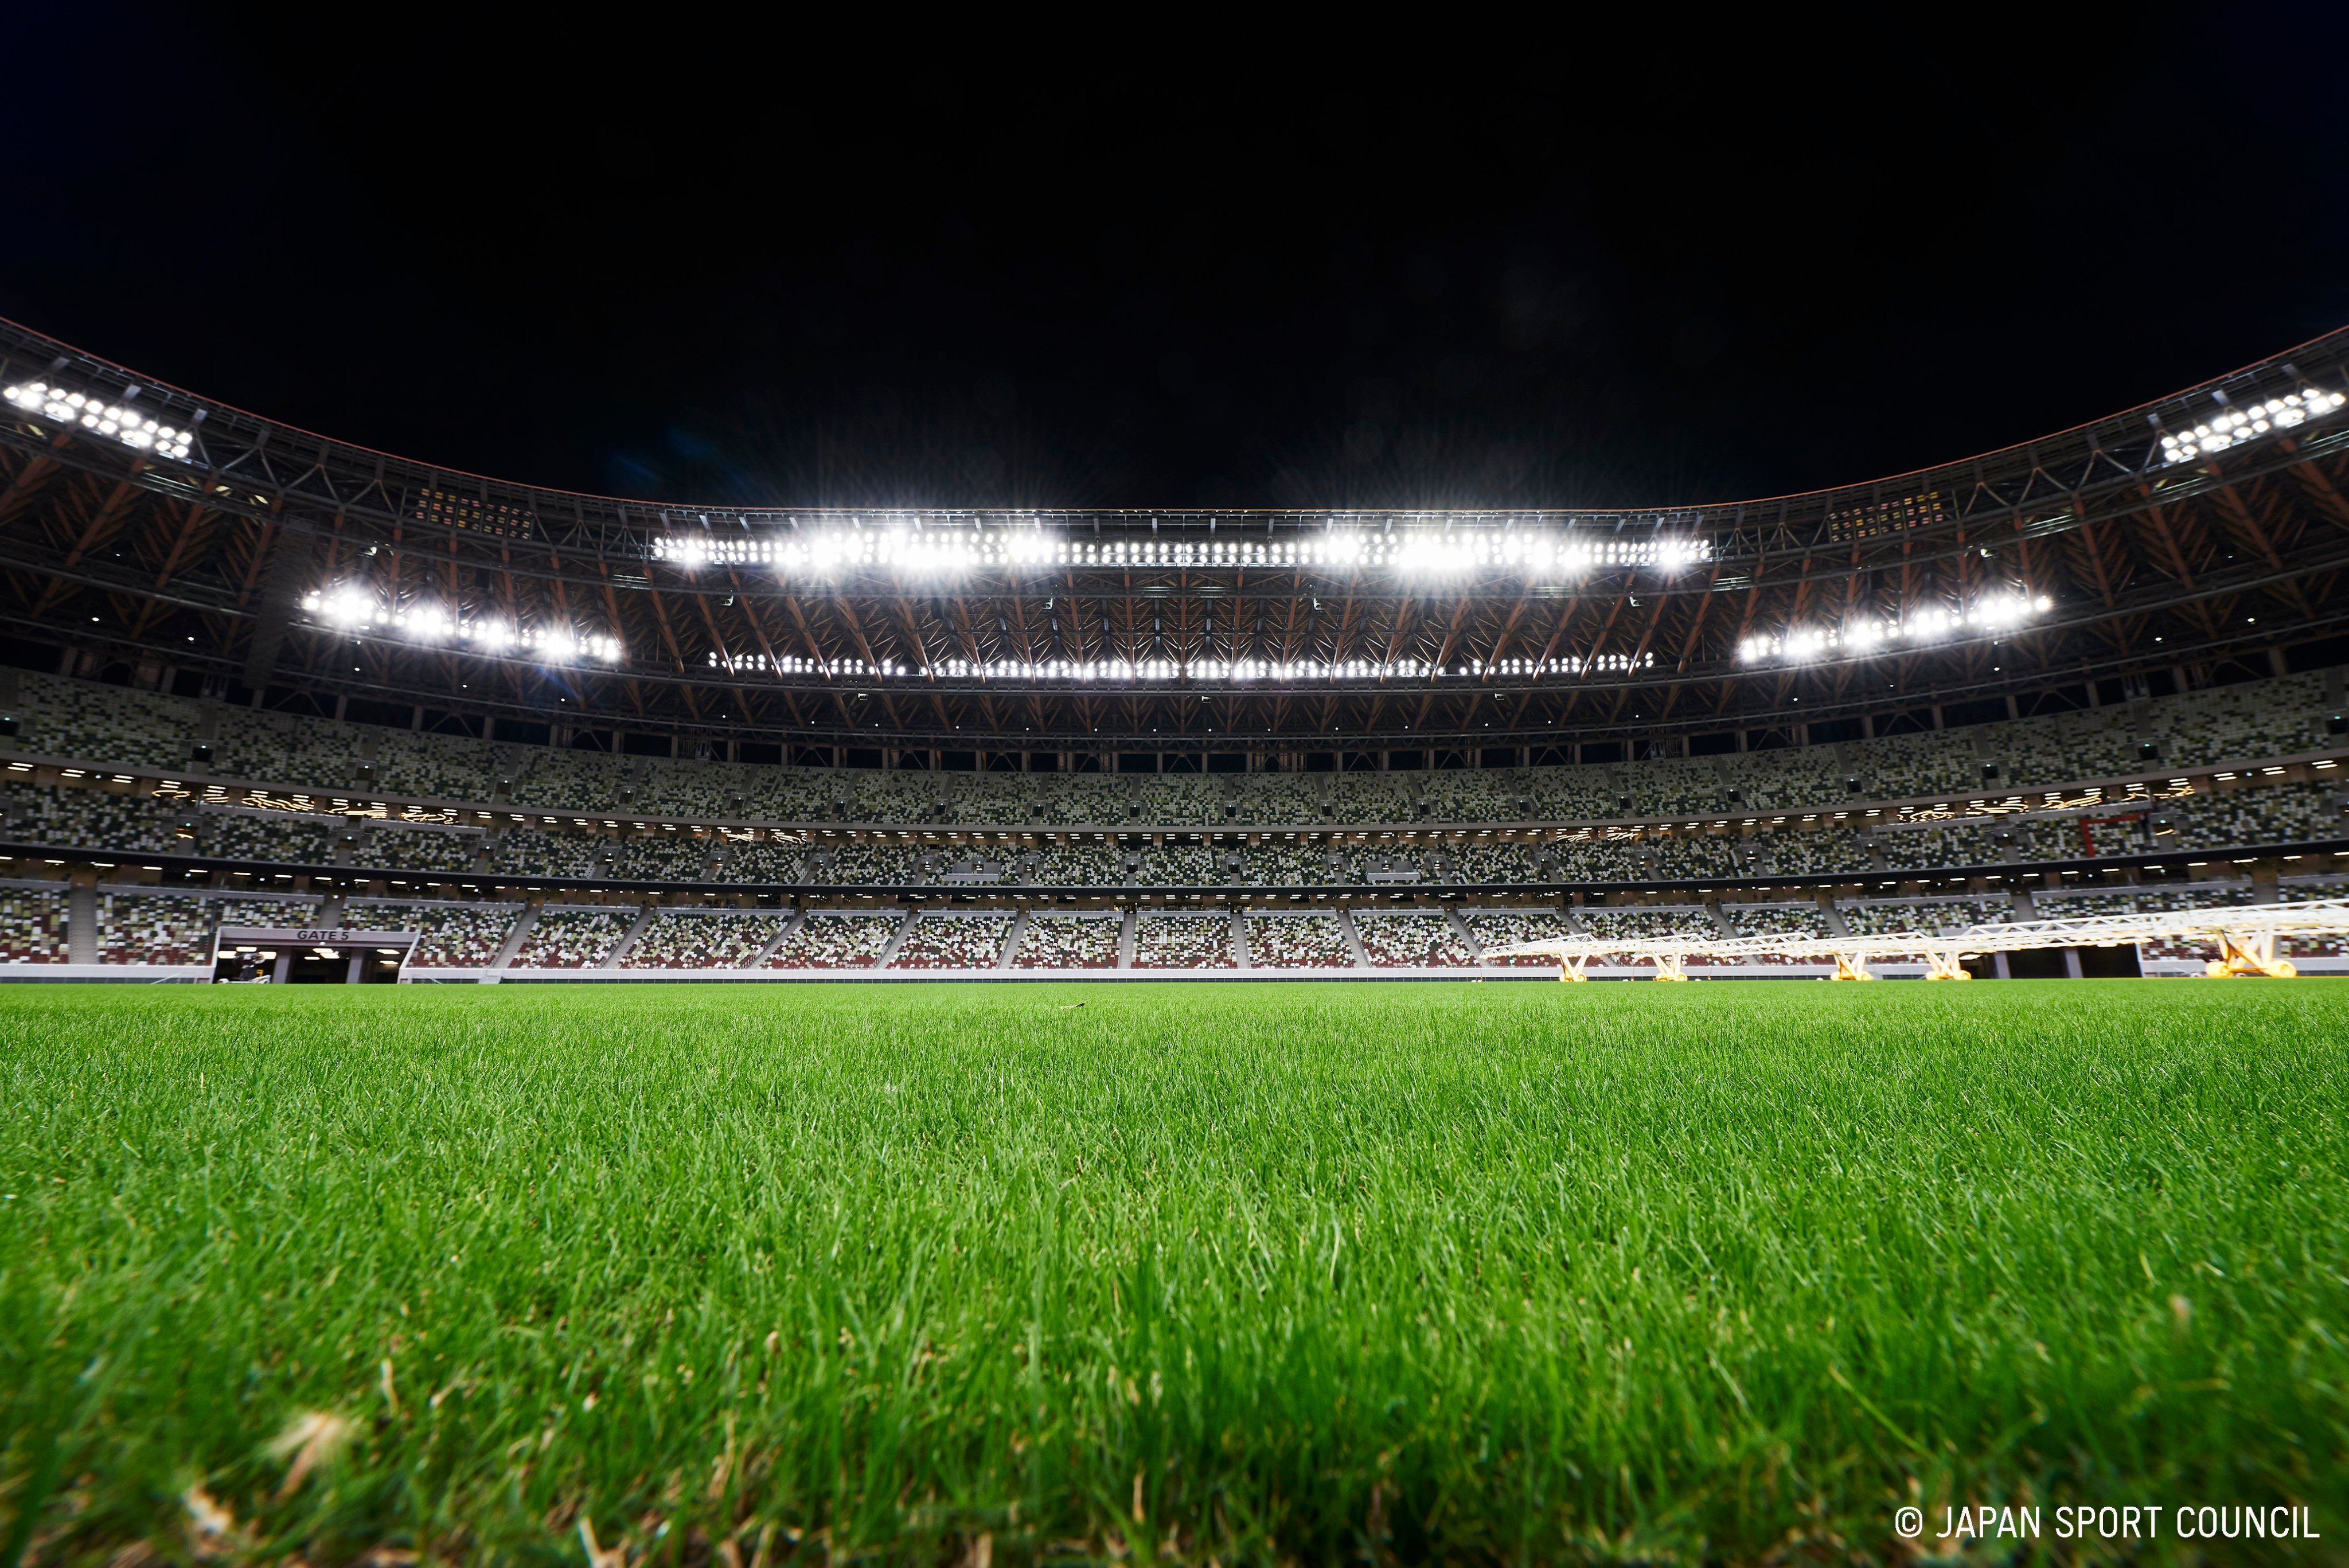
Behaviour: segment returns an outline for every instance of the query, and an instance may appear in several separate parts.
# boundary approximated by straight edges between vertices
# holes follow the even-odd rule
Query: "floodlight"
[[[142,416],[132,405],[131,394],[117,403],[39,381],[0,388],[0,400],[64,426],[88,431],[114,440],[132,449],[180,461],[189,460],[193,432]]]
[[[1855,618],[1836,629],[1793,626],[1779,634],[1755,633],[1741,639],[1735,651],[1739,662],[1754,663],[1780,654],[1795,660],[1823,658],[1837,648],[1864,655],[1895,638],[1910,642],[1929,641],[1971,626],[1994,630],[2011,627],[2053,608],[2053,599],[2045,595],[2033,597],[2020,590],[1984,597],[1963,610],[1932,604],[1905,611],[1895,625]]]
[[[331,624],[347,629],[366,627],[375,622],[378,607],[371,593],[354,585],[343,585],[306,596],[302,602],[304,608],[311,610]]]
[[[1606,566],[1643,567],[1671,572],[1713,555],[1710,540],[1660,533],[1630,538],[1547,525],[1407,524],[1398,530],[1340,524],[1287,538],[1177,537],[1154,534],[1102,539],[1048,533],[1040,526],[973,524],[909,514],[883,514],[730,535],[698,533],[661,537],[651,544],[652,558],[692,571],[706,566],[765,566],[784,576],[823,576],[845,570],[886,570],[901,574],[1036,566],[1123,569],[1341,570],[1384,566],[1409,573],[1514,571],[1578,574]]]
[[[2287,430],[2341,409],[2349,400],[2340,393],[2307,389],[2240,408],[2229,406],[2205,423],[2199,423],[2182,434],[2164,431],[2159,440],[2165,463],[2174,464],[2190,462],[2200,456],[2217,453],[2279,431]]]
[[[1385,662],[1357,659],[1333,662],[1208,658],[1191,659],[1168,657],[1075,660],[1062,659],[971,660],[955,656],[913,666],[888,659],[874,663],[855,659],[824,660],[711,649],[703,656],[706,667],[733,674],[761,673],[780,676],[848,676],[934,680],[1221,682],[1456,679],[1493,676],[1525,678],[1630,672],[1655,666],[1653,652],[1466,662],[1446,668],[1407,656]]]
[[[360,632],[378,628],[395,629],[411,640],[423,642],[466,641],[479,653],[496,654],[516,647],[531,649],[553,662],[568,662],[585,657],[614,663],[624,658],[625,649],[616,637],[554,625],[523,630],[497,620],[465,621],[449,608],[428,602],[388,609],[372,589],[357,582],[332,585],[304,597],[301,606],[337,630]]]
[[[412,607],[395,614],[392,621],[412,638],[426,641],[440,641],[456,635],[458,628],[456,621],[444,609],[429,605]]]

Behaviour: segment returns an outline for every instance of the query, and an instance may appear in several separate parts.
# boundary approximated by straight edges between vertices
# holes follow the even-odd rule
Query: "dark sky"
[[[925,36],[915,18],[864,39],[733,32],[648,12],[591,41],[554,20],[533,36],[327,34],[314,9],[211,16],[57,6],[11,22],[13,152],[0,244],[0,313],[206,395],[404,455],[522,480],[666,499],[785,504],[1630,504],[1726,499],[1861,480],[2020,440],[2147,399],[2349,321],[2349,165],[2338,75],[2349,33],[2326,12],[2201,5],[2070,23],[1944,8],[1932,20],[1982,35],[1714,32],[1680,10],[1646,38],[1485,31],[1451,42],[1406,31],[1276,59],[1255,37]]]

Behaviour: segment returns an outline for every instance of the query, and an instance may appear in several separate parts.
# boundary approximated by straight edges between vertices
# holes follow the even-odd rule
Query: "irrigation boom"
[[[1707,939],[1683,935],[1634,938],[1573,936],[1521,943],[1485,951],[1485,961],[1519,956],[1555,956],[1564,981],[1586,980],[1585,968],[1594,957],[1651,962],[1659,981],[1685,981],[1685,963],[1692,958],[1736,962],[1769,958],[1833,960],[1838,981],[1873,979],[1868,964],[1922,959],[1931,980],[1968,980],[1963,960],[1993,952],[2058,947],[2098,947],[2187,940],[2217,946],[2220,955],[2205,966],[2213,977],[2256,974],[2289,979],[2298,970],[2275,951],[2279,939],[2349,934],[2349,898],[2302,902],[1982,923],[1947,931],[1915,930],[1824,937],[1788,934]]]

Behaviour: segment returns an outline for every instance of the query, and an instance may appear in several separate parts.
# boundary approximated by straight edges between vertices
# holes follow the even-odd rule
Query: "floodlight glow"
[[[2003,596],[1979,602],[1968,618],[1971,622],[1995,628],[2013,625],[2033,613],[2032,601],[2021,596]]]
[[[1423,574],[1510,572],[1576,575],[1614,566],[1670,572],[1713,557],[1713,544],[1707,539],[1655,534],[1634,538],[1558,528],[1403,526],[1388,532],[1345,524],[1281,537],[1181,537],[1154,535],[1086,539],[1021,526],[916,526],[911,519],[883,517],[798,531],[732,535],[693,534],[657,538],[651,546],[652,558],[692,571],[705,566],[761,566],[784,576],[818,576],[853,570],[886,570],[907,574],[995,569],[1352,570],[1377,567]]]
[[[0,400],[57,423],[108,437],[135,450],[180,461],[189,460],[193,432],[142,416],[128,398],[118,403],[37,381],[0,388]]]
[[[1711,542],[1694,538],[1655,536],[1641,539],[1579,538],[1570,533],[1473,530],[1449,534],[1404,535],[1397,543],[1376,545],[1371,556],[1375,562],[1419,572],[1516,570],[1576,575],[1617,566],[1653,567],[1669,572],[1712,556]]]
[[[350,633],[382,628],[419,642],[465,641],[477,652],[496,654],[515,648],[526,649],[553,662],[566,663],[585,658],[617,663],[625,655],[625,648],[616,637],[554,625],[524,629],[492,619],[465,621],[442,606],[420,602],[395,609],[387,607],[374,591],[358,583],[344,583],[313,592],[303,598],[301,606],[328,626]]]
[[[346,585],[320,594],[314,593],[304,599],[303,607],[310,610],[332,625],[347,629],[372,625],[377,618],[377,603],[373,596],[362,589]]]
[[[2013,627],[2054,608],[2052,597],[2017,591],[1986,596],[1962,610],[1940,605],[1920,606],[1903,613],[1896,624],[1856,618],[1835,628],[1796,626],[1777,633],[1754,633],[1741,639],[1735,651],[1739,662],[1753,663],[1778,657],[1798,661],[1824,659],[1837,651],[1862,656],[1896,640],[1919,645],[1971,628],[1992,632]]]
[[[713,650],[705,655],[706,666],[727,673],[866,678],[911,677],[934,680],[1208,682],[1392,680],[1557,676],[1579,677],[1603,673],[1627,673],[1655,666],[1653,653],[1474,661],[1445,667],[1405,656],[1388,661],[1164,657],[1074,660],[1062,659],[974,660],[947,657],[918,667],[885,659],[875,665],[860,659],[817,660],[796,655],[727,654]]]
[[[588,658],[616,663],[625,651],[616,639],[608,636],[582,632],[572,628],[550,626],[525,629],[514,634],[513,640],[551,662],[566,663]]]
[[[426,641],[446,640],[459,635],[459,623],[446,611],[434,606],[415,606],[395,613],[391,621],[413,638]]]
[[[2239,408],[2230,405],[2220,414],[2183,433],[2163,431],[2160,441],[2164,461],[2169,464],[2188,462],[2205,455],[2214,454],[2335,411],[2349,401],[2343,394],[2309,389]]]
[[[888,660],[876,667],[862,659],[848,659],[822,660],[794,655],[771,656],[763,654],[724,655],[713,650],[706,656],[707,666],[732,674],[761,673],[783,676],[798,675],[865,677],[904,673],[903,668]]]
[[[1962,618],[1958,612],[1938,606],[1927,606],[1904,615],[1899,626],[1899,635],[1909,640],[1929,640],[1958,629],[1963,625]]]
[[[870,530],[861,524],[805,534],[733,537],[689,535],[656,540],[653,557],[691,569],[705,566],[765,565],[782,574],[823,574],[848,568],[891,568],[905,572],[958,572],[982,566],[1019,566],[1043,559],[1050,544],[1035,530],[938,528],[920,530],[895,521]]]

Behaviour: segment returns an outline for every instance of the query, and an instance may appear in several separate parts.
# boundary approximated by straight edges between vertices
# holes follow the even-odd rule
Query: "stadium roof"
[[[781,734],[870,746],[1231,750],[1526,742],[1804,722],[2215,658],[2338,630],[2349,610],[2336,581],[2349,552],[2349,328],[2124,413],[1995,452],[1842,489],[1718,505],[1616,511],[857,510],[666,505],[510,484],[338,442],[163,385],[12,324],[0,323],[0,620],[13,632],[258,690],[275,685],[582,726],[708,735]]]

